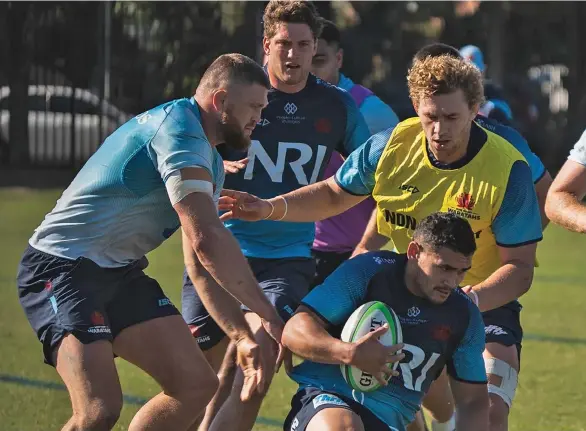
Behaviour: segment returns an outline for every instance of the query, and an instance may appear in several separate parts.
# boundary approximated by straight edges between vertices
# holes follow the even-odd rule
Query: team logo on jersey
[[[409,308],[407,312],[407,316],[412,318],[416,317],[420,314],[420,310],[418,307],[412,306],[414,307]]]
[[[432,330],[432,336],[435,340],[440,341],[445,341],[449,340],[450,337],[452,332],[451,329],[449,325],[437,325],[439,326],[435,326]]]
[[[327,134],[331,132],[332,130],[332,124],[329,119],[325,118],[320,118],[315,122],[314,127],[315,125],[315,130],[319,133],[323,133]]]
[[[44,289],[48,291],[51,291],[53,287],[52,281],[50,280],[46,280],[44,284]]]
[[[257,126],[263,127],[269,125],[270,123],[270,121],[265,118],[261,118],[259,122],[257,122]]]
[[[455,199],[456,208],[448,208],[448,212],[455,214],[463,218],[474,220],[480,220],[480,215],[476,213],[472,212],[476,204],[476,200],[474,198],[471,194],[466,192],[461,192]]]
[[[292,115],[296,113],[298,109],[296,105],[293,103],[289,102],[285,104],[284,109],[285,113],[289,115]]]
[[[470,193],[466,193],[464,192],[459,195],[456,199],[458,207],[470,211],[472,211],[476,203],[474,199]]]

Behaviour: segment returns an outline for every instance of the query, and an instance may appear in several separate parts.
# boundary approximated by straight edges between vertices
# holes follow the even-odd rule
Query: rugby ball
[[[402,343],[403,338],[399,319],[393,310],[383,302],[376,301],[372,301],[362,305],[354,311],[345,324],[342,331],[341,336],[342,341],[351,343],[356,341],[368,333],[375,330],[386,323],[388,324],[389,328],[385,334],[379,338],[379,342],[386,346]],[[380,383],[371,375],[363,371],[356,367],[342,364],[341,369],[342,374],[346,382],[354,389],[361,392],[371,392],[380,388]],[[396,369],[399,363],[389,364],[389,368]]]

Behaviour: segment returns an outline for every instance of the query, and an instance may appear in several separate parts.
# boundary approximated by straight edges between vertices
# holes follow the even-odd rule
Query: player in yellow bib
[[[468,220],[477,236],[477,250],[472,267],[465,279],[465,290],[482,312],[501,313],[504,319],[517,318],[520,306],[516,300],[529,289],[533,276],[537,243],[542,237],[540,213],[529,167],[523,157],[510,143],[474,121],[483,97],[482,77],[477,69],[461,59],[443,55],[416,61],[408,74],[409,92],[419,118],[406,120],[393,128],[375,135],[349,156],[334,177],[269,200],[263,200],[250,195],[226,190],[220,206],[228,212],[222,218],[235,217],[250,220],[268,219],[301,222],[323,219],[343,212],[372,194],[377,202],[379,232],[391,238],[399,252],[403,252],[418,221],[435,211],[453,212]],[[491,402],[491,430],[507,429],[508,411],[516,390],[520,343],[487,343],[485,358]],[[439,294],[450,295],[453,268],[443,268],[446,280],[435,287]],[[521,334],[511,334],[511,339],[520,340]]]

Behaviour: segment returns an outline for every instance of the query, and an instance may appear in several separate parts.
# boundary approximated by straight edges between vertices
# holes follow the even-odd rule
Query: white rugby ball
[[[402,343],[403,339],[400,322],[397,316],[393,310],[383,302],[376,301],[372,301],[362,305],[354,311],[345,324],[342,331],[341,336],[342,341],[351,343],[356,341],[368,333],[375,330],[386,323],[388,324],[389,328],[378,340],[385,346],[389,346]],[[340,369],[345,380],[352,388],[361,392],[371,392],[380,388],[380,383],[371,375],[363,371],[356,367],[342,364]],[[399,363],[389,364],[389,368],[396,369]]]

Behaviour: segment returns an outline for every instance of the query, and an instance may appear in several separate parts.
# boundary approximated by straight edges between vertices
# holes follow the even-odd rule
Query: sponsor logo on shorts
[[[106,326],[93,326],[88,329],[88,332],[93,334],[106,333],[110,334],[111,332],[110,328]]]
[[[290,431],[295,431],[299,425],[299,420],[295,417],[291,425]]]
[[[293,315],[294,311],[289,305],[285,305],[283,308],[283,310],[287,312],[289,315]]]
[[[503,330],[500,326],[494,325],[490,325],[485,327],[485,333],[486,335],[490,334],[497,335],[507,335],[508,333],[507,331]]]
[[[320,394],[313,399],[313,404],[314,408],[316,408],[322,405],[332,405],[347,406],[347,404],[342,400],[336,396],[331,395],[327,394]]]
[[[158,302],[158,306],[160,307],[170,305],[172,305],[171,301],[167,298],[163,298],[165,299],[159,299]]]
[[[105,324],[105,319],[102,313],[98,312],[99,311],[94,311],[90,317],[90,319],[93,325],[98,326],[104,326]]]
[[[208,335],[203,335],[205,336],[200,336],[196,337],[197,344],[207,342],[211,340],[210,336]]]

